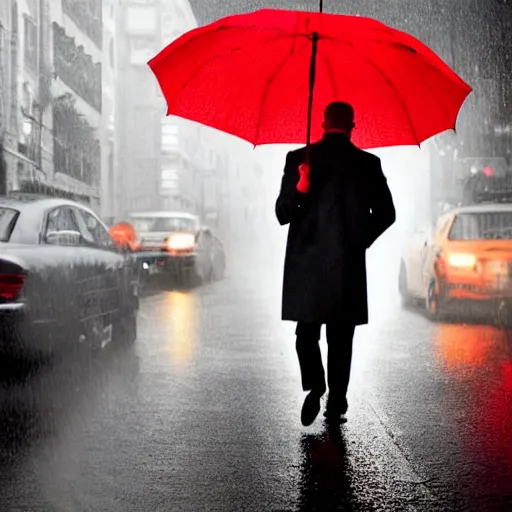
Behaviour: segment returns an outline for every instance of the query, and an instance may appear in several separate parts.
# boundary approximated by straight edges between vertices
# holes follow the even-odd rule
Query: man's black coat
[[[311,146],[310,162],[311,168],[309,193],[300,194],[295,188],[299,178],[298,166],[306,160],[306,148],[288,153],[279,196],[276,203],[276,216],[281,225],[290,224],[286,251],[282,303],[282,320],[324,323],[344,321],[356,325],[368,323],[366,264],[366,251],[372,244],[395,220],[395,210],[391,194],[378,157],[355,147],[343,133],[326,133],[321,140]]]

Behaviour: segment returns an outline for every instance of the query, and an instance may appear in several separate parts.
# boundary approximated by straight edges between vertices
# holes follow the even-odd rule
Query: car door
[[[427,227],[423,227],[415,232],[407,245],[404,257],[407,275],[407,284],[409,293],[417,298],[421,295],[422,285],[422,276],[423,268],[422,264],[425,250],[428,244],[429,236]]]
[[[45,310],[45,319],[51,319],[60,326],[60,332],[66,342],[77,342],[81,334],[80,323],[82,312],[77,288],[77,284],[85,276],[85,268],[81,263],[80,255],[82,240],[78,220],[72,208],[66,204],[51,209],[46,212],[42,224],[41,242],[44,247],[40,252],[45,261],[38,273],[39,287],[38,300],[41,310]]]
[[[430,228],[425,231],[425,237],[423,241],[419,256],[418,277],[418,285],[417,296],[422,299],[426,298],[427,282],[429,278],[429,263],[431,260],[435,243],[435,237],[436,229]]]
[[[438,253],[442,248],[443,241],[446,240],[447,234],[453,222],[454,216],[450,214],[440,217],[424,252],[422,260],[422,298],[426,298],[430,281],[433,276],[435,259]]]
[[[113,326],[120,318],[123,299],[124,267],[125,258],[117,249],[106,227],[94,213],[84,208],[76,207],[75,211],[79,221],[80,228],[84,241],[84,264],[87,270],[85,280],[79,284],[86,313],[83,319],[87,333],[92,345],[99,345],[103,346],[112,340]]]

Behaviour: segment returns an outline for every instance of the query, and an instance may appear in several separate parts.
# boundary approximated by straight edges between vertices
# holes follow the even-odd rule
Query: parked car
[[[431,319],[438,319],[454,306],[469,305],[477,305],[480,311],[491,311],[501,323],[509,323],[512,316],[512,204],[480,204],[455,208],[440,217],[436,227],[430,232],[426,230],[421,231],[411,238],[403,253],[399,275],[399,290],[404,304],[409,305],[419,301],[424,303]]]
[[[223,279],[225,270],[225,256],[222,244],[208,227],[202,226],[198,216],[184,212],[160,211],[156,212],[133,213],[130,217],[130,223],[134,226],[137,236],[137,242],[138,252],[135,253],[143,271],[149,275],[159,275],[174,281],[199,282],[203,283]]]
[[[118,251],[106,227],[90,209],[75,202],[61,199],[53,199],[21,194],[10,198],[0,198],[0,351],[22,355],[52,353],[65,345],[81,343],[91,348],[99,348],[110,342],[129,343],[135,341],[138,304],[138,281],[136,265],[132,255]]]

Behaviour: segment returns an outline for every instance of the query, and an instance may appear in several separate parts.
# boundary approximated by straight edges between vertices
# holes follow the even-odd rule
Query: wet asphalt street
[[[332,431],[327,430],[320,416],[310,428],[301,427],[299,416],[303,397],[293,342],[293,325],[280,322],[280,268],[269,271],[262,259],[259,267],[233,264],[225,280],[190,291],[155,291],[142,299],[139,320],[139,340],[132,349],[109,350],[92,361],[64,356],[25,377],[4,364],[0,398],[0,511],[93,512],[379,510],[401,511],[472,510],[477,511],[512,510],[512,341],[505,333],[483,325],[431,324],[419,313],[400,310],[393,271],[384,272],[381,264],[370,264],[370,325],[357,330],[347,423]]]

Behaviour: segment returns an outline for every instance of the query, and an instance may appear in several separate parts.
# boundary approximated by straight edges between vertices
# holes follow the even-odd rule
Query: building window
[[[132,37],[130,43],[130,64],[137,65],[146,66],[148,61],[153,57],[156,52],[154,44],[154,38],[145,36],[139,36],[135,37]]]
[[[157,27],[157,20],[156,11],[154,6],[132,6],[134,5],[128,7],[127,12],[126,28],[129,33],[134,34],[145,34],[152,35],[156,33]]]
[[[175,193],[179,187],[179,181],[178,174],[177,170],[173,169],[165,169],[161,171],[160,188],[160,193],[163,195],[167,195]]]
[[[176,149],[179,143],[178,130],[178,126],[165,124],[162,127],[162,148],[163,152],[171,150]]]
[[[29,16],[25,15],[24,18],[24,60],[27,67],[33,72],[37,72],[37,56],[38,32],[36,23]]]

